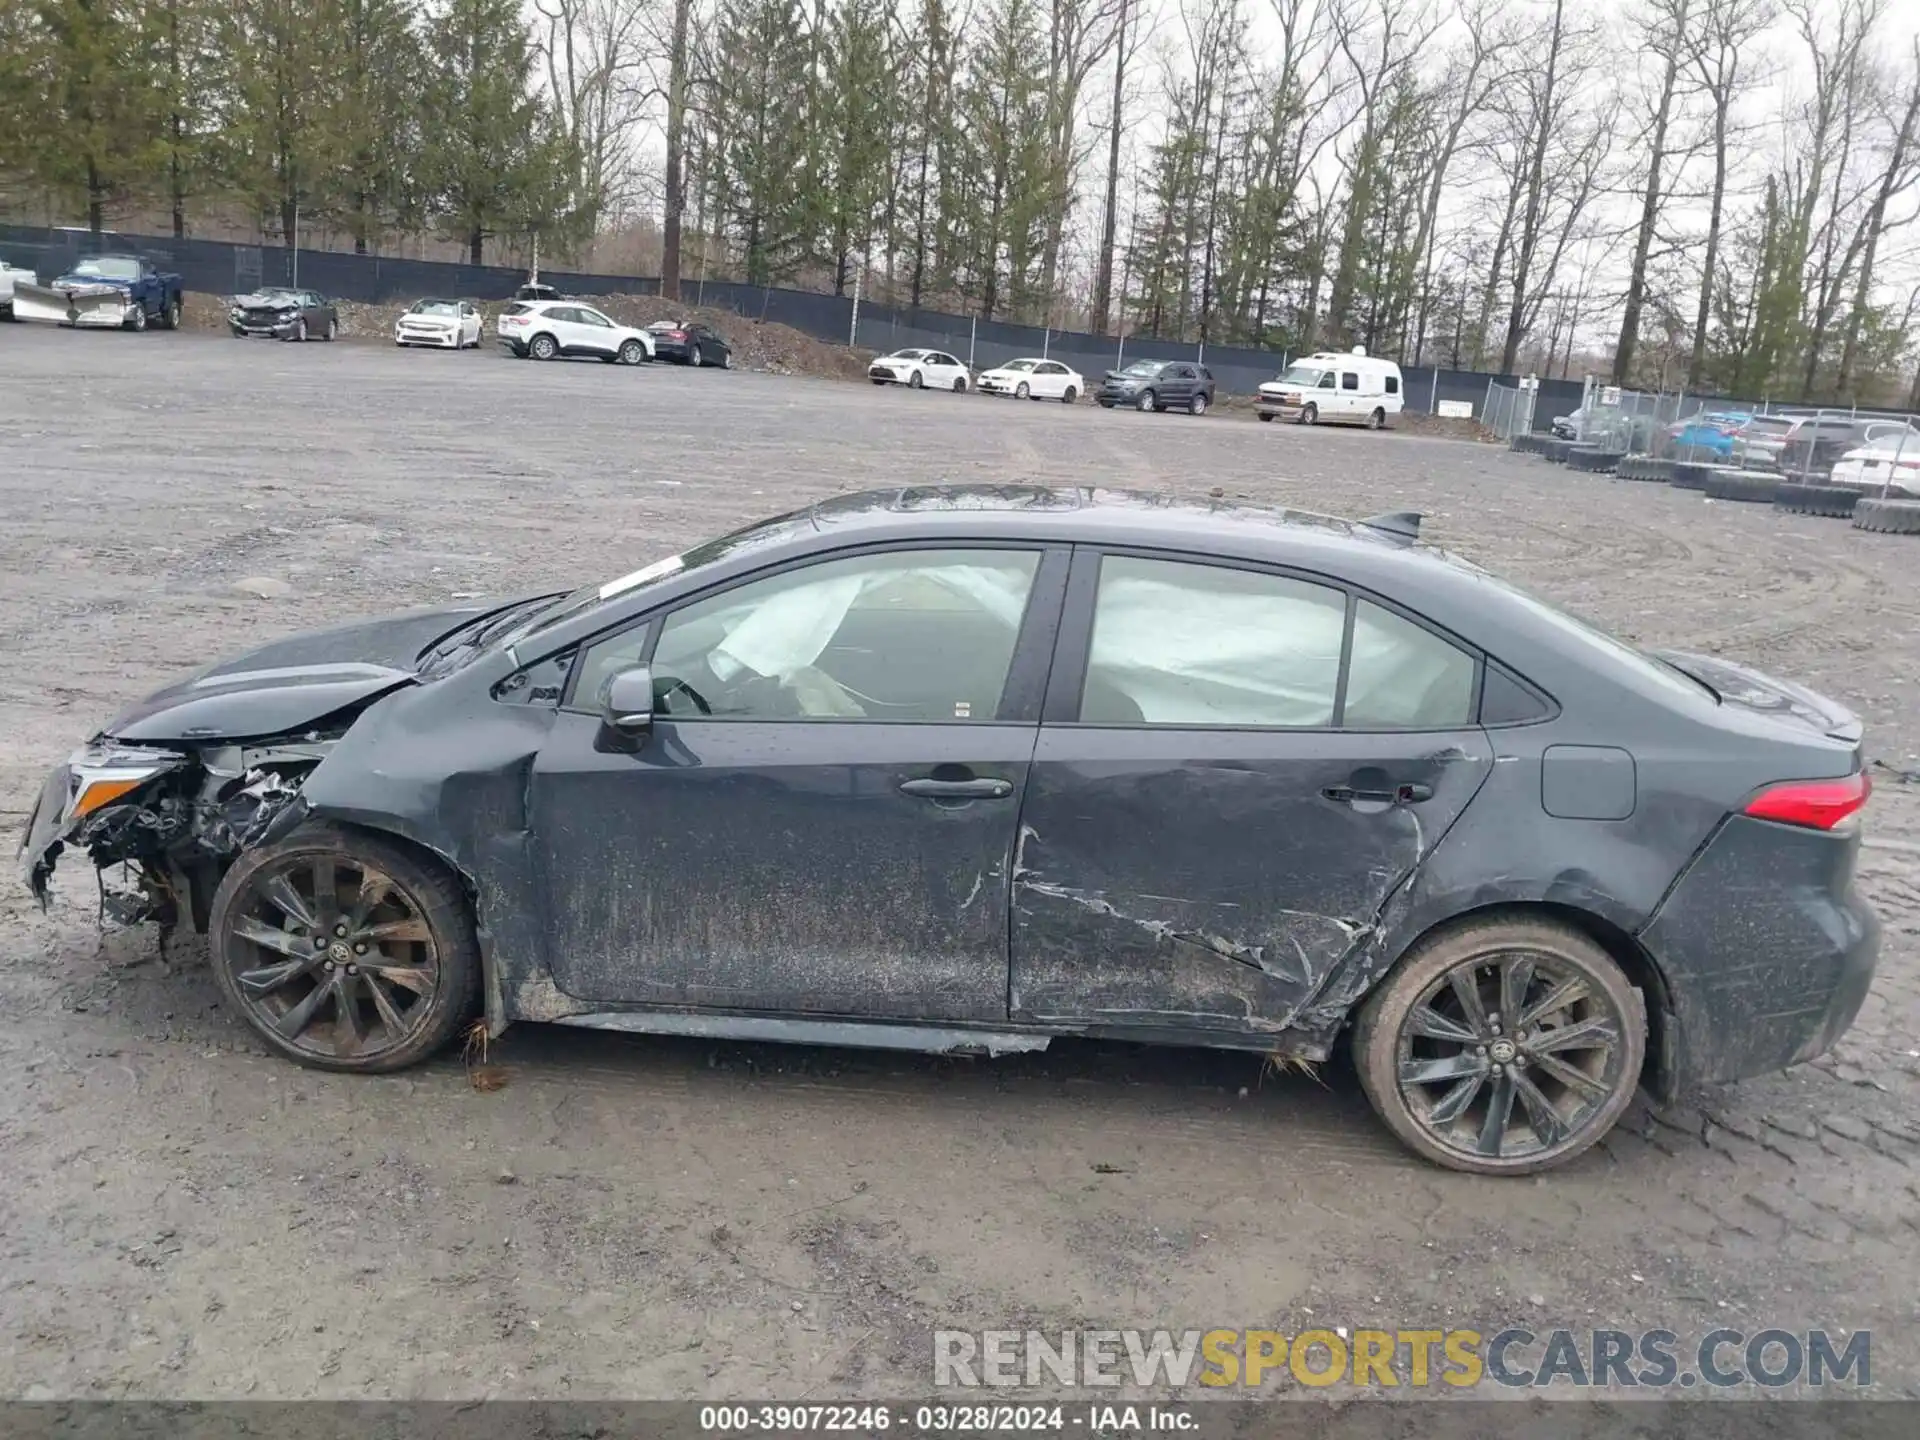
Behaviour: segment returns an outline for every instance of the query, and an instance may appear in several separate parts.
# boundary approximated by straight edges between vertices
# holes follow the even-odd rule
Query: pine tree
[[[823,108],[813,125],[822,159],[815,228],[825,246],[820,258],[832,267],[835,294],[846,294],[855,250],[865,253],[878,225],[880,206],[886,197],[894,117],[900,106],[900,73],[890,39],[896,19],[891,0],[848,0],[829,14],[823,49],[824,83],[818,91]]]
[[[450,0],[445,10],[430,20],[426,34],[427,76],[422,108],[424,143],[420,159],[421,177],[442,231],[466,245],[471,264],[482,264],[486,239],[502,234],[526,233],[550,222],[568,187],[554,184],[553,167],[568,161],[546,122],[543,107],[530,90],[534,55],[516,0]]]
[[[810,229],[806,188],[810,39],[796,0],[723,0],[714,27],[712,92],[707,132],[714,159],[712,178],[719,221],[740,246],[747,282],[764,285],[793,274],[805,255]]]
[[[422,144],[419,101],[428,67],[409,0],[332,0],[327,48],[334,59],[325,124],[331,141],[326,190],[327,209],[353,237],[355,253],[368,254],[387,229],[411,222],[418,205],[417,157]]]

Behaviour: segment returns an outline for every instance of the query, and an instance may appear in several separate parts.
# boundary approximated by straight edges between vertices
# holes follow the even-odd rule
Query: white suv
[[[495,327],[499,342],[517,357],[550,360],[566,357],[591,357],[610,363],[636,365],[654,359],[654,339],[644,330],[620,325],[598,310],[577,300],[516,301],[504,307]]]

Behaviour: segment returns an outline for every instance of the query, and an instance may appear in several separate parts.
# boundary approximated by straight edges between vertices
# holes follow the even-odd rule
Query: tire
[[[1318,416],[1317,405],[1309,403],[1303,409],[1298,423],[1310,426],[1317,424]]]
[[[1159,409],[1154,391],[1147,389],[1142,392],[1136,403],[1136,408],[1145,413],[1151,413]]]
[[[704,364],[703,354],[699,346],[696,344],[689,347],[688,364],[694,368],[701,368]]]
[[[542,361],[549,361],[558,358],[559,348],[556,341],[551,335],[542,333],[533,337],[528,346],[528,353],[531,358]]]
[[[1876,533],[1912,535],[1920,534],[1920,500],[1888,498],[1883,499],[1862,494],[1852,512],[1852,524],[1855,529]]]
[[[629,366],[637,366],[643,363],[645,356],[645,348],[641,341],[630,339],[622,344],[618,353],[618,359],[621,364]]]
[[[208,930],[215,979],[227,1004],[277,1053],[311,1068],[357,1073],[388,1073],[420,1063],[447,1045],[479,1007],[481,968],[471,915],[459,883],[442,868],[375,834],[310,822],[280,841],[243,853],[225,875],[213,899]],[[357,873],[352,899],[342,899]],[[325,1016],[326,1036],[315,1033]]]
[[[909,385],[911,389],[918,390],[923,389],[925,384],[923,372],[917,369],[912,374],[909,381]]]
[[[1710,499],[1771,505],[1779,486],[1778,478],[1768,475],[1719,472],[1709,476],[1704,487],[1704,495]]]
[[[1626,457],[1616,452],[1580,449],[1569,452],[1568,462],[1571,468],[1584,472],[1608,474],[1613,473]]]
[[[329,319],[324,339],[330,344],[338,338],[339,328],[337,316]]]
[[[289,338],[294,341],[305,343],[309,339],[308,327],[303,315],[297,322],[294,332]]]
[[[177,298],[168,302],[163,310],[160,322],[161,328],[171,331],[179,329],[182,315],[182,302]]]
[[[1376,431],[1384,430],[1386,423],[1386,416],[1383,408],[1376,408],[1369,416],[1366,423],[1368,429]]]
[[[1363,1088],[1379,1116],[1407,1147],[1435,1164],[1480,1175],[1525,1175],[1552,1168],[1577,1156],[1602,1138],[1632,1102],[1645,1058],[1646,1018],[1643,999],[1614,960],[1586,934],[1554,920],[1489,917],[1447,930],[1419,942],[1364,1002],[1353,1032],[1353,1053]],[[1590,1023],[1604,1028],[1602,1044],[1534,1049],[1539,1039]],[[1520,1015],[1535,1026],[1531,1032],[1500,1016],[1501,991],[1517,983]],[[1576,981],[1584,987],[1577,997],[1544,1014],[1532,1013],[1558,986]],[[1491,1140],[1486,1121],[1504,1093],[1509,1118],[1503,1134]],[[1576,1081],[1569,1083],[1540,1064],[1541,1054]],[[1462,1040],[1434,1037],[1440,1025],[1452,1026]],[[1478,1001],[1478,1024],[1467,1012],[1466,995]],[[1429,1019],[1418,1034],[1411,1020],[1417,1010]],[[1424,1080],[1407,1078],[1406,1069],[1430,1071]],[[1524,1078],[1539,1106],[1512,1080]]]
[[[884,387],[888,382],[883,379],[873,378],[872,383],[876,386]]]
[[[967,381],[967,377],[963,376],[956,377],[952,388],[955,393],[965,393],[968,387]]]
[[[1693,462],[1678,462],[1673,465],[1670,481],[1671,486],[1678,489],[1703,490],[1705,485],[1708,473],[1713,467]]]
[[[1187,407],[1189,414],[1195,417],[1204,416],[1209,406],[1209,399],[1205,392],[1196,392],[1190,400]]]
[[[136,332],[144,332],[148,327],[148,317],[143,304],[133,306],[134,312],[130,322],[130,328]]]
[[[1019,382],[1014,393],[1014,398],[1021,400],[1025,400],[1031,398],[1030,387],[1027,382]]]
[[[1261,422],[1266,423],[1270,423],[1274,418],[1271,413],[1263,412],[1257,412],[1257,419]]]
[[[1078,397],[1078,393],[1076,388],[1070,385],[1064,389],[1061,399],[1063,404],[1070,405],[1076,403]]]
[[[723,353],[721,364],[721,368],[729,370],[733,368],[733,359],[732,352],[729,350]]]
[[[1807,484],[1783,482],[1776,487],[1773,503],[1776,509],[1784,512],[1831,518],[1851,518],[1864,491],[1848,484]]]

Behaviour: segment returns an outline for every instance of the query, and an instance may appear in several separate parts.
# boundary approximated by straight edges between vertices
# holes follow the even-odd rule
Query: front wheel
[[[1269,423],[1273,420],[1273,415],[1268,412],[1257,412],[1257,419],[1262,422]]]
[[[912,374],[909,382],[910,388],[917,390],[924,388],[924,380],[923,373],[916,369]]]
[[[304,342],[309,338],[307,323],[303,316],[297,323],[294,331],[290,338],[295,341]]]
[[[1597,1143],[1632,1101],[1645,1056],[1646,1018],[1643,999],[1613,959],[1583,932],[1551,920],[1495,920],[1473,922],[1419,944],[1365,1002],[1355,1027],[1352,1046],[1363,1087],[1378,1114],[1409,1148],[1441,1166],[1483,1175],[1529,1174],[1563,1163]]]
[[[1318,414],[1316,405],[1309,404],[1304,407],[1298,423],[1306,425],[1313,425],[1317,423]]]
[[[1017,385],[1015,393],[1015,398],[1024,400],[1030,398],[1030,388],[1029,383],[1022,382]]]
[[[1143,390],[1137,401],[1137,409],[1144,413],[1149,413],[1157,410],[1157,399],[1152,389]]]
[[[955,393],[964,393],[967,389],[967,378],[963,375],[955,378],[953,389]]]
[[[379,1074],[417,1064],[445,1046],[478,1007],[481,970],[472,924],[462,890],[448,872],[375,834],[311,823],[278,842],[245,853],[233,864],[215,894],[208,925],[215,979],[225,999],[271,1049],[302,1064],[328,1070]]]
[[[144,332],[148,327],[148,317],[143,303],[136,303],[132,308],[132,314],[129,322],[133,330],[137,332]]]

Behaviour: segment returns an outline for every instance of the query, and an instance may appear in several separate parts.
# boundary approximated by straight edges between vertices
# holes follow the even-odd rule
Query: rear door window
[[[1387,395],[1397,395],[1400,391],[1400,376],[1389,374],[1384,377],[1384,390]]]

